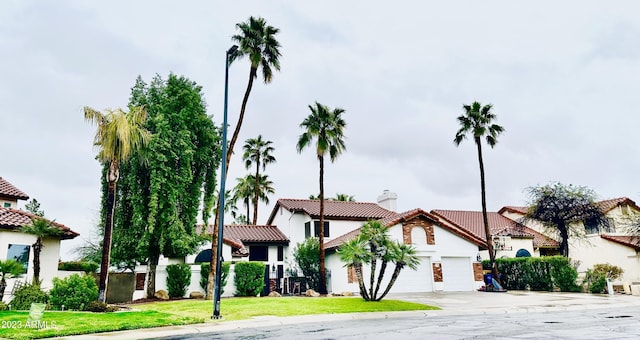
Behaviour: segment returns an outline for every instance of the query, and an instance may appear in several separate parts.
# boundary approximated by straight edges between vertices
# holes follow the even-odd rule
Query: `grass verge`
[[[28,311],[0,311],[0,338],[17,339],[30,339],[83,334],[163,326],[191,324],[196,323],[202,323],[204,319],[150,310],[141,311],[106,313],[79,312],[65,311],[45,311],[43,318],[38,321],[28,321]]]

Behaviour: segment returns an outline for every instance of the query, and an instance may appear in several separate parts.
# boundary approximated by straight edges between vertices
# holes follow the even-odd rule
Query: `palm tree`
[[[231,201],[235,203],[241,200],[246,208],[246,214],[247,222],[249,221],[250,201],[251,196],[254,194],[253,185],[253,180],[251,174],[241,178],[236,178],[237,182],[236,186],[233,189],[233,194],[231,197]]]
[[[236,28],[241,32],[231,37],[233,41],[239,44],[239,48],[229,56],[229,64],[246,56],[251,63],[248,84],[242,102],[240,114],[226,154],[226,174],[228,174],[228,169],[235,144],[238,138],[245,113],[246,107],[253,84],[254,79],[257,78],[258,68],[261,69],[263,81],[267,84],[271,82],[273,74],[273,69],[279,71],[280,67],[279,58],[281,54],[279,50],[280,45],[275,36],[279,31],[279,29],[267,25],[266,20],[260,17],[256,18],[252,16],[245,22],[236,24]],[[212,239],[212,254],[211,269],[208,280],[213,281],[216,275],[215,271],[217,258],[216,251],[219,218],[215,218]],[[213,298],[213,282],[207,286],[207,298]],[[218,208],[221,202],[218,200]]]
[[[25,273],[25,269],[22,264],[17,261],[13,259],[8,259],[4,261],[0,259],[0,301],[2,301],[7,284],[6,279],[17,277]]]
[[[272,154],[275,149],[271,146],[272,142],[270,141],[263,140],[261,135],[258,135],[258,137],[249,139],[245,142],[243,149],[244,149],[243,159],[245,162],[245,166],[248,170],[255,163],[255,178],[260,178],[260,167],[264,171],[267,164],[275,163],[276,159]],[[255,185],[253,200],[253,224],[257,225],[258,209],[258,203],[260,196],[259,187]]]
[[[494,278],[498,281],[498,274],[497,265],[495,261],[495,252],[493,251],[492,238],[487,216],[486,201],[485,179],[482,153],[481,138],[485,137],[487,143],[492,149],[497,143],[497,137],[504,131],[503,127],[493,123],[496,117],[491,111],[492,105],[490,104],[483,106],[477,101],[469,105],[463,105],[465,113],[457,118],[461,127],[457,132],[453,142],[457,147],[466,138],[468,133],[471,133],[477,148],[481,182],[482,208],[482,213],[487,245]]]
[[[346,125],[346,123],[340,115],[346,111],[338,107],[332,110],[316,101],[315,106],[309,105],[311,112],[309,116],[304,119],[300,126],[304,131],[299,137],[297,144],[297,150],[299,153],[305,148],[311,144],[314,139],[316,140],[316,152],[319,163],[319,182],[320,192],[319,196],[320,206],[319,238],[320,250],[320,285],[319,289],[321,294],[327,294],[324,242],[324,158],[328,151],[332,163],[333,163],[345,148],[343,131]]]
[[[359,238],[355,238],[343,244],[338,251],[342,262],[344,262],[346,267],[351,267],[354,271],[358,282],[360,294],[364,300],[369,301],[370,297],[369,293],[366,288],[362,271],[363,264],[371,261],[371,253],[366,250],[366,242],[364,242]]]
[[[334,200],[339,201],[351,202],[355,202],[355,199],[353,195],[343,194],[337,193],[334,199]]]
[[[390,256],[395,264],[394,271],[390,280],[385,290],[381,296],[376,299],[376,301],[379,301],[386,296],[397,279],[401,271],[405,266],[415,271],[420,263],[416,250],[412,246],[405,244],[396,243],[390,250],[392,252]]]
[[[40,255],[43,247],[43,238],[50,236],[59,236],[65,232],[55,227],[52,222],[38,216],[32,217],[32,223],[21,227],[22,232],[36,236],[36,242],[32,245],[33,249],[33,274],[34,272],[33,280],[33,284],[40,285]]]
[[[146,111],[143,107],[132,107],[128,113],[120,109],[112,110],[107,110],[103,113],[88,107],[84,107],[84,116],[86,121],[96,124],[97,130],[94,139],[94,145],[98,150],[97,159],[109,168],[106,173],[106,180],[108,184],[107,198],[105,204],[105,219],[103,241],[103,247],[100,271],[99,288],[99,301],[106,302],[106,289],[111,247],[113,224],[113,214],[115,206],[115,199],[116,183],[119,177],[119,164],[127,160],[135,150],[139,150],[148,144],[151,135],[143,126],[147,116]]]

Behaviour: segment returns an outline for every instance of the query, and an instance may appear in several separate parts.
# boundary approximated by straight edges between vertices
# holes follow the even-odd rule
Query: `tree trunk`
[[[370,301],[370,297],[367,292],[366,288],[364,284],[364,281],[362,273],[362,264],[354,264],[353,266],[356,277],[358,281],[360,293],[362,297],[365,301]]]
[[[257,72],[257,67],[252,66],[250,70],[249,81],[244,96],[238,121],[228,148],[226,156],[226,167],[225,176],[222,180],[226,181],[228,174],[229,165],[235,144],[237,140],[243,120],[248,100],[252,87],[253,81]],[[217,206],[213,230],[211,250],[212,256],[210,264],[210,272],[213,274],[209,276],[215,278],[217,261],[217,249],[218,219],[218,214],[224,214],[224,211],[220,211],[220,201],[218,198],[216,206]],[[213,284],[207,284],[207,296],[213,296]],[[247,224],[248,222],[249,216],[247,216]]]
[[[326,277],[325,259],[324,240],[324,184],[323,180],[324,172],[324,157],[321,155],[318,156],[320,168],[319,176],[320,196],[320,210],[319,233],[319,269],[320,273],[319,292],[321,294],[327,294]]]
[[[376,286],[376,288],[373,295],[372,294],[372,299],[374,299],[375,300],[382,283],[383,278],[389,261],[383,260],[381,265],[380,270],[377,281]]]
[[[376,259],[377,248],[373,242],[368,243],[370,247],[370,251],[373,255],[371,262],[370,285],[369,294],[372,300],[375,300],[374,288],[375,276],[375,272],[377,265],[377,257]]]
[[[256,171],[254,189],[253,210],[253,225],[257,225],[258,210],[259,192],[259,155],[256,161]]]
[[[42,248],[43,248],[42,239],[41,237],[38,237],[36,241],[32,246],[33,246],[33,253],[34,257],[33,260],[34,268],[33,284],[36,285],[40,286],[41,281],[40,280],[40,268],[41,270],[40,261],[40,256]]]
[[[403,267],[397,264],[396,263],[391,279],[382,295],[374,301],[379,301],[383,299],[388,293],[394,284],[397,279],[402,268]]]
[[[569,252],[568,239],[569,239],[567,227],[563,224],[559,224],[557,227],[560,233],[561,239],[560,249],[561,253],[564,257],[569,257]]]
[[[490,228],[488,221],[486,203],[485,177],[484,172],[484,167],[482,155],[481,141],[480,137],[474,137],[475,142],[477,146],[481,181],[482,210],[483,221],[486,237],[487,244],[487,248],[489,253],[490,261],[492,269],[493,278],[500,283],[498,273],[497,264],[495,260],[495,254],[493,245],[492,240],[492,236]]]
[[[154,254],[150,256],[148,265],[147,276],[147,287],[146,292],[147,298],[152,298],[155,296],[156,288],[156,273],[157,267],[159,260],[159,254]]]
[[[0,281],[0,301],[2,301],[4,296],[4,294],[6,287],[6,281],[4,277],[4,275]]]
[[[113,221],[113,217],[115,206],[115,198],[116,184],[118,177],[118,163],[114,159],[111,163],[107,172],[108,188],[106,203],[106,213],[103,240],[103,244],[99,282],[99,301],[106,302],[106,293],[108,277],[108,273],[110,265],[110,254],[112,239]]]

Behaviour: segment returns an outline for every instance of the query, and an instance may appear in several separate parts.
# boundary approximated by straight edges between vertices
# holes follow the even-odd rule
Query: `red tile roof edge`
[[[0,197],[5,197],[13,199],[29,200],[29,196],[25,193],[16,187],[4,178],[0,177]],[[9,191],[4,191],[5,188]]]
[[[636,250],[640,249],[640,237],[638,236],[619,236],[603,234],[600,237],[607,240],[636,249]]]
[[[59,238],[64,239],[72,239],[80,235],[78,233],[72,230],[68,227],[60,223],[53,221],[44,218],[49,222],[60,230],[65,233]],[[0,208],[0,213],[5,211],[11,214],[16,214],[28,219],[32,220],[40,217],[22,210],[10,208]],[[12,223],[4,222],[0,220],[0,228],[12,230],[19,230],[23,224]]]

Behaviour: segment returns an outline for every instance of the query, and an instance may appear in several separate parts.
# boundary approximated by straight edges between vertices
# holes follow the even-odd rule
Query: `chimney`
[[[396,212],[397,208],[397,194],[393,193],[388,190],[384,190],[382,195],[378,196],[377,201],[378,205],[388,210]]]

